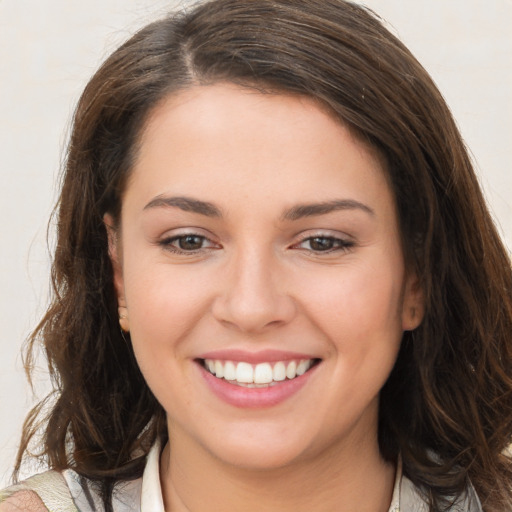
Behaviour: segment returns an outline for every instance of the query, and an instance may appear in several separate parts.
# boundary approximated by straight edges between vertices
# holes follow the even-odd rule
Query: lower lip
[[[319,365],[314,366],[302,375],[293,379],[280,382],[268,387],[258,388],[249,388],[230,383],[224,379],[217,378],[209,372],[200,364],[197,364],[204,379],[211,390],[215,395],[225,402],[236,407],[243,408],[266,408],[278,405],[297,393],[308,381],[311,376]]]

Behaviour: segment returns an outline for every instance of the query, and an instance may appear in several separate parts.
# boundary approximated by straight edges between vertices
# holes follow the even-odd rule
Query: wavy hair
[[[91,79],[76,107],[56,215],[57,241],[52,270],[53,296],[51,306],[28,342],[27,368],[31,366],[34,347],[43,343],[55,387],[54,396],[35,407],[26,420],[16,466],[18,471],[38,431],[43,431],[39,454],[54,469],[70,468],[101,484],[107,509],[115,481],[140,477],[146,452],[157,436],[166,436],[165,413],[148,388],[138,368],[129,339],[123,337],[118,324],[116,297],[103,217],[106,211],[118,220],[123,191],[137,154],[141,131],[154,108],[170,94],[194,85],[226,81],[263,90],[305,95],[316,99],[363,141],[377,149],[383,159],[395,197],[407,265],[418,274],[425,295],[425,319],[414,332],[405,332],[397,362],[380,397],[379,440],[382,456],[395,461],[400,452],[405,474],[427,495],[431,511],[448,509],[450,499],[462,493],[471,480],[487,512],[509,510],[512,502],[512,468],[506,451],[512,432],[512,266],[487,209],[468,154],[448,107],[427,72],[370,10],[344,0],[211,0],[146,26],[111,55]]]

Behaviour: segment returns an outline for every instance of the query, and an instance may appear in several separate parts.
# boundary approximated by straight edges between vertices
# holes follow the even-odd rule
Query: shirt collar
[[[160,481],[159,461],[161,450],[161,443],[159,439],[152,447],[148,455],[147,461],[142,480],[141,507],[141,512],[165,512]],[[398,462],[391,504],[388,512],[400,512],[400,490],[402,478],[402,464],[400,456]]]
[[[142,479],[141,506],[141,512],[165,512],[160,481],[159,460],[161,452],[161,441],[157,440],[148,454],[147,460]]]

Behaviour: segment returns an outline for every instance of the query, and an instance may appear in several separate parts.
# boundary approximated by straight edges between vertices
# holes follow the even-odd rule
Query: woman
[[[58,389],[48,413],[43,402],[26,421],[17,469],[37,429],[43,428],[42,454],[52,470],[7,491],[0,510],[41,510],[67,507],[71,510],[256,510],[381,511],[436,510],[505,511],[512,505],[512,472],[506,451],[512,429],[512,274],[509,260],[494,227],[455,123],[433,82],[409,52],[364,8],[339,0],[215,0],[147,26],[112,55],[89,82],[76,111],[58,213],[58,241],[54,264],[55,300],[31,340],[43,339]]]

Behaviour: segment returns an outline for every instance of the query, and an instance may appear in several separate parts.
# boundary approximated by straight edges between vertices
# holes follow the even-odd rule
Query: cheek
[[[131,337],[138,359],[153,359],[166,358],[165,354],[176,356],[182,348],[182,341],[207,312],[210,302],[211,275],[205,268],[202,272],[197,266],[192,273],[186,266],[174,265],[165,262],[165,255],[147,257],[143,251],[137,251],[136,246],[132,252],[127,246],[123,277],[126,299],[129,313]]]
[[[166,278],[161,277],[154,280],[147,279],[147,275],[143,282],[133,282],[133,286],[128,288],[128,304],[130,315],[130,325],[133,335],[139,334],[144,338],[151,336],[150,342],[176,343],[199,319],[208,307],[208,299],[200,279],[192,281],[182,282],[178,279]]]
[[[130,334],[136,359],[145,379],[155,395],[168,412],[189,395],[190,380],[183,378],[183,373],[189,370],[185,363],[192,347],[187,341],[189,334],[201,320],[207,307],[207,301],[201,293],[202,287],[200,279],[194,280],[181,279],[178,273],[168,271],[151,271],[151,267],[147,267],[143,272],[132,271],[125,279],[130,322]]]
[[[328,334],[331,339],[337,339],[342,344],[344,339],[352,343],[355,339],[360,339],[363,344],[377,336],[386,338],[393,334],[401,336],[401,316],[403,288],[402,276],[391,267],[392,271],[384,272],[376,268],[362,268],[356,264],[348,268],[340,268],[338,272],[334,272],[322,279],[307,280],[303,287],[308,291],[303,296],[307,297],[305,306],[316,320],[317,325]]]

